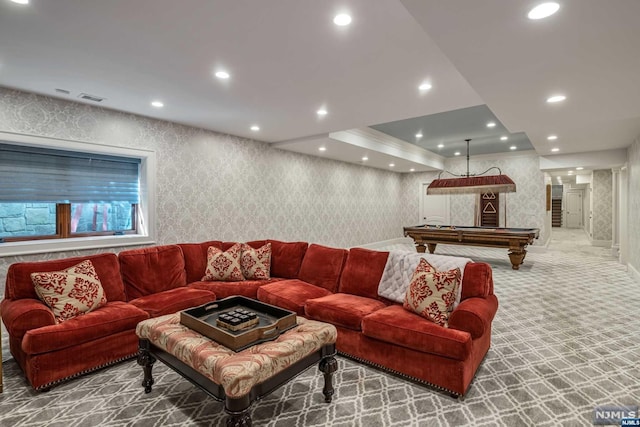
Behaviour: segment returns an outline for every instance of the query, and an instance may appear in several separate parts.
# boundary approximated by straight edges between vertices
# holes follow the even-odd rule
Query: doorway
[[[566,216],[566,228],[582,228],[583,208],[583,196],[582,191],[570,191],[566,193]]]
[[[449,213],[449,195],[427,195],[427,188],[431,182],[427,183],[423,183],[421,187],[420,210],[420,224],[448,225],[450,220]]]

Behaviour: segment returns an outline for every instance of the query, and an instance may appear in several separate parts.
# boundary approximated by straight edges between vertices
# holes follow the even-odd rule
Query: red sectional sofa
[[[139,321],[189,308],[232,295],[243,295],[294,311],[301,316],[334,324],[338,330],[337,350],[341,353],[355,359],[411,378],[459,396],[465,394],[490,345],[492,321],[499,304],[494,294],[491,267],[483,263],[468,263],[464,271],[460,303],[450,316],[448,328],[439,326],[378,295],[377,290],[389,253],[357,248],[348,250],[298,242],[281,242],[274,239],[248,242],[254,249],[271,242],[271,279],[234,282],[200,281],[206,268],[208,247],[213,246],[223,250],[230,248],[235,242],[213,241],[151,247],[120,252],[50,261],[13,264],[8,268],[4,301],[0,305],[0,313],[9,334],[11,352],[35,389],[46,389],[60,382],[136,355],[138,340],[134,330]],[[107,304],[86,314],[56,325],[53,314],[37,297],[30,279],[31,272],[56,271],[70,267],[87,258],[93,262],[106,294]]]

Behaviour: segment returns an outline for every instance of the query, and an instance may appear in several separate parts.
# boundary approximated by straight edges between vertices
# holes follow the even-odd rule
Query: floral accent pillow
[[[439,272],[424,259],[421,259],[413,275],[403,303],[404,308],[414,312],[441,326],[448,327],[448,318],[453,309],[458,287],[460,286],[461,272],[459,268],[451,270]]]
[[[87,259],[76,265],[61,271],[47,272],[37,272],[31,273],[31,279],[38,297],[53,311],[56,322],[60,323],[86,313],[90,312],[107,303],[104,291],[99,278],[91,261]]]
[[[241,269],[243,275],[245,279],[258,280],[270,279],[271,253],[271,243],[267,243],[256,250],[247,244],[242,244]]]
[[[207,251],[207,266],[202,281],[241,281],[245,280],[241,269],[240,261],[242,253],[242,244],[236,243],[226,251],[210,246]]]

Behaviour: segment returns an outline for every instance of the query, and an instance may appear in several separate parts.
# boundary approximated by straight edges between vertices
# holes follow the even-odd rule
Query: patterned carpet
[[[587,426],[593,424],[593,408],[598,405],[637,405],[640,401],[640,342],[637,338],[640,327],[640,287],[609,254],[610,250],[589,246],[582,233],[554,229],[554,237],[547,251],[530,251],[520,271],[512,271],[505,250],[450,246],[438,246],[437,253],[462,255],[490,263],[494,270],[495,289],[501,303],[494,325],[492,346],[464,401],[457,401],[446,395],[341,357],[336,380],[337,388],[333,403],[325,404],[321,395],[322,381],[316,367],[312,368],[253,407],[252,417],[256,426],[510,426]],[[221,404],[209,398],[159,362],[154,369],[156,384],[151,394],[145,395],[140,384],[142,373],[134,361],[128,361],[59,386],[46,393],[36,393],[29,388],[8,352],[5,339],[3,343],[4,393],[0,398],[0,426],[223,426],[225,417]]]

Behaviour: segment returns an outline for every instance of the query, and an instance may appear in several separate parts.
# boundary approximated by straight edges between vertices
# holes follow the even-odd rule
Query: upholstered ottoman
[[[227,421],[227,426],[251,426],[249,411],[252,402],[271,392],[317,362],[324,375],[324,385],[323,392],[326,402],[331,402],[333,393],[332,375],[337,369],[337,363],[334,357],[337,332],[333,325],[298,317],[296,326],[282,334],[275,340],[253,346],[237,353],[182,325],[178,313],[141,321],[135,330],[139,338],[140,350],[138,360],[144,371],[143,385],[146,393],[151,392],[153,383],[152,366],[157,358],[213,397],[225,401],[225,410],[230,416]]]

